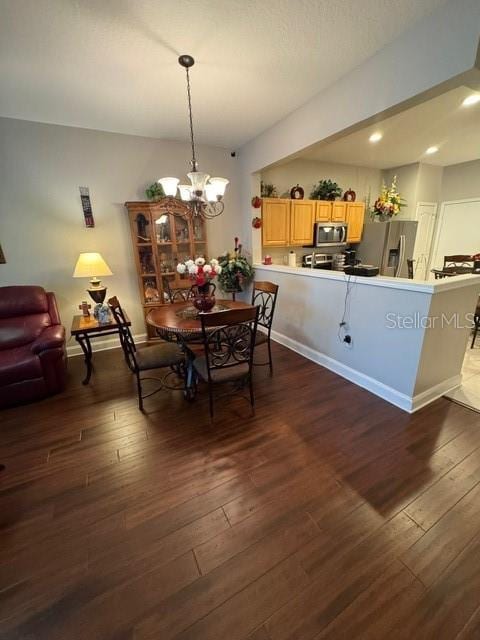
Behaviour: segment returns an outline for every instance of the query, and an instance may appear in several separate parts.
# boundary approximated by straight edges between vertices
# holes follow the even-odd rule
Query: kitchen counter
[[[480,291],[480,276],[471,274],[439,280],[420,281],[380,276],[373,277],[347,276],[341,272],[280,265],[255,264],[256,279],[275,282],[280,286],[272,334],[272,338],[407,411],[414,411],[461,384],[461,369],[469,333],[469,316],[475,308]],[[348,333],[352,343],[345,343],[342,338]]]
[[[480,284],[480,275],[467,274],[453,277],[430,281],[414,280],[403,278],[396,278],[384,276],[365,277],[361,276],[350,276],[350,281],[355,281],[357,284],[376,287],[383,287],[411,291],[428,292],[432,293],[440,291],[444,291],[452,289],[463,288],[465,284],[469,285],[472,278],[476,278]],[[311,277],[329,280],[346,281],[349,277],[342,272],[325,269],[314,269],[306,267],[292,267],[274,264],[270,265],[265,265],[262,263],[256,263],[253,268],[282,273],[288,273],[297,276]]]

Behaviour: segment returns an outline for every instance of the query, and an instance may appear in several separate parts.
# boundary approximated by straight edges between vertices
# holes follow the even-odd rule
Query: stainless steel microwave
[[[314,225],[314,230],[313,247],[339,246],[345,246],[347,243],[347,223],[343,222],[316,222]]]

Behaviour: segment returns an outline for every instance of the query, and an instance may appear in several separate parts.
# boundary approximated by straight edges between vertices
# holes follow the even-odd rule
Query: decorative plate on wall
[[[345,191],[343,199],[348,202],[354,202],[356,198],[356,193],[350,188],[346,191]]]

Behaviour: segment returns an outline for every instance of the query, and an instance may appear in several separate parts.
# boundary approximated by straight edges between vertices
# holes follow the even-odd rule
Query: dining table
[[[195,354],[192,350],[192,346],[203,344],[203,338],[201,320],[202,312],[197,311],[191,300],[172,303],[153,308],[146,316],[146,323],[153,327],[158,337],[170,342],[178,342],[183,349],[186,357],[185,386],[185,397],[191,401],[195,396],[195,379],[193,365]],[[237,300],[221,299],[216,301],[214,307],[208,313],[237,309],[250,308],[251,304]],[[213,326],[210,330],[214,330]]]

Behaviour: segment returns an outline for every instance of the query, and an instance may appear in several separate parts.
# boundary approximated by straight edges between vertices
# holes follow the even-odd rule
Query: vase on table
[[[202,285],[194,285],[192,289],[194,297],[193,298],[193,304],[198,311],[203,312],[207,312],[211,310],[214,306],[216,301],[214,294],[216,287],[211,281]]]

